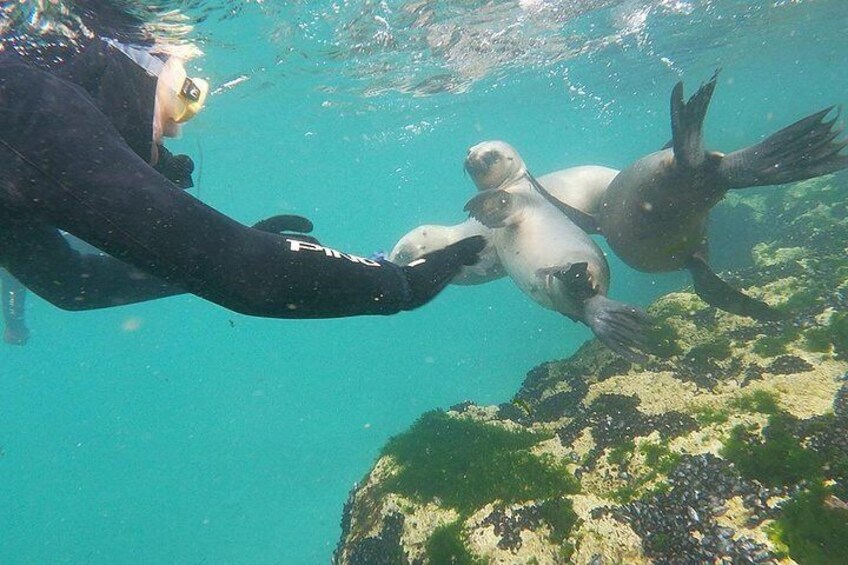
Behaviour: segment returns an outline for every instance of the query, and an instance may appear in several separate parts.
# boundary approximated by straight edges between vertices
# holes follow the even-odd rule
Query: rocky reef
[[[848,179],[844,175],[800,183],[791,187],[734,195],[714,212],[724,234],[740,227],[738,240],[721,245],[745,246],[752,263],[722,275],[735,286],[785,311],[785,319],[763,323],[717,311],[686,290],[662,297],[648,309],[658,326],[653,337],[657,354],[643,365],[630,364],[591,341],[569,359],[549,362],[532,370],[511,402],[486,408],[470,402],[424,415],[411,429],[389,441],[374,467],[350,495],[342,520],[343,534],[333,560],[338,565],[418,564],[549,564],[848,563],[848,249]]]

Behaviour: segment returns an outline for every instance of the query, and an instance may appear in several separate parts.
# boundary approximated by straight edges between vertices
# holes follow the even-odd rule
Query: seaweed
[[[485,561],[474,557],[468,549],[462,534],[462,522],[458,521],[438,527],[429,538],[426,545],[425,554],[429,563],[434,564],[471,565],[483,565]]]
[[[734,463],[742,476],[749,479],[754,479],[767,486],[788,486],[803,480],[811,480],[819,475],[822,462],[819,454],[803,447],[795,436],[794,429],[797,419],[785,413],[774,413],[769,418],[768,426],[763,430],[763,439],[758,438],[749,427],[741,425],[734,427],[720,452],[725,458]]]
[[[564,467],[549,456],[534,456],[529,449],[543,439],[543,435],[524,431],[514,432],[498,427],[466,419],[451,418],[443,412],[433,411],[422,416],[410,430],[391,439],[383,450],[383,454],[393,456],[401,467],[399,472],[385,481],[384,487],[388,490],[426,501],[436,500],[455,509],[462,515],[467,515],[488,503],[497,500],[507,503],[546,498],[577,492],[579,483]]]
[[[764,390],[757,390],[750,393],[747,393],[732,402],[732,406],[743,411],[760,413],[770,415],[776,414],[781,411],[777,402],[777,397],[774,393]]]
[[[826,503],[831,495],[830,490],[818,482],[808,490],[797,495],[783,506],[781,514],[770,531],[776,542],[788,547],[789,556],[797,562],[807,565],[840,565],[848,563],[848,510],[830,505]]]

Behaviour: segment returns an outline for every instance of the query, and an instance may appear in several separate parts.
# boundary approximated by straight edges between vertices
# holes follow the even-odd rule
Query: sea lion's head
[[[388,260],[402,266],[406,266],[430,252],[441,249],[460,239],[452,227],[437,225],[423,225],[414,229],[401,238],[389,254]]]
[[[468,151],[464,165],[466,170],[479,190],[497,189],[526,176],[526,166],[517,151],[510,145],[502,141],[486,141],[471,147]]]

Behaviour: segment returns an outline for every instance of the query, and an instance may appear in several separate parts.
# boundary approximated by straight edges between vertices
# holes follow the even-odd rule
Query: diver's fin
[[[648,358],[641,352],[649,349],[649,333],[652,323],[648,315],[639,308],[625,303],[614,301],[601,294],[597,294],[584,302],[584,314],[585,322],[601,342],[617,354],[632,362],[644,363]]]
[[[26,288],[10,274],[4,270],[0,268],[0,292],[2,292],[2,315],[5,326],[3,338],[6,343],[14,345],[25,345],[31,335],[26,325],[25,314]]]
[[[507,225],[511,215],[516,211],[516,196],[504,190],[490,189],[481,191],[466,203],[463,210],[468,212],[470,216],[489,228],[501,228]]]
[[[832,106],[804,118],[770,136],[758,144],[725,155],[720,164],[719,171],[731,188],[785,184],[835,172],[848,166],[848,155],[841,153],[848,143],[848,139],[835,140],[843,131],[842,124],[837,125],[842,108],[837,109],[833,118],[829,120],[824,119],[834,110]]]
[[[676,164],[687,169],[693,169],[699,167],[705,159],[705,152],[703,148],[703,140],[702,125],[717,81],[718,69],[706,83],[704,83],[685,103],[683,99],[683,81],[677,83],[672,91],[671,104],[672,144]]]
[[[304,217],[296,215],[276,215],[255,223],[252,227],[258,230],[273,233],[293,232],[300,233],[310,233],[314,227],[311,221]]]
[[[757,320],[777,320],[784,317],[781,312],[761,301],[755,299],[734,288],[718,277],[705,261],[701,257],[693,256],[687,260],[686,267],[692,275],[696,294],[711,306],[733,314],[750,317]]]
[[[599,225],[595,217],[563,202],[554,196],[532,175],[528,172],[527,177],[534,189],[538,192],[550,203],[558,209],[575,224],[584,231],[591,234],[596,234],[601,233]]]

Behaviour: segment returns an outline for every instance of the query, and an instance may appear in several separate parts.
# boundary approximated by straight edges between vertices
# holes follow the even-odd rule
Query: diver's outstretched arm
[[[465,264],[473,264],[484,244],[481,237],[464,240],[431,255],[420,265],[402,268],[390,263],[373,261],[283,236],[247,228],[174,187],[127,146],[118,133],[81,89],[47,73],[16,63],[0,63],[0,163],[9,164],[0,169],[0,208],[19,217],[29,217],[71,233],[115,257],[166,282],[238,312],[265,317],[310,318],[393,313],[422,305],[438,293]],[[10,268],[27,285],[32,271],[37,270],[39,258],[33,257]],[[32,289],[50,301],[53,294],[50,288]]]

